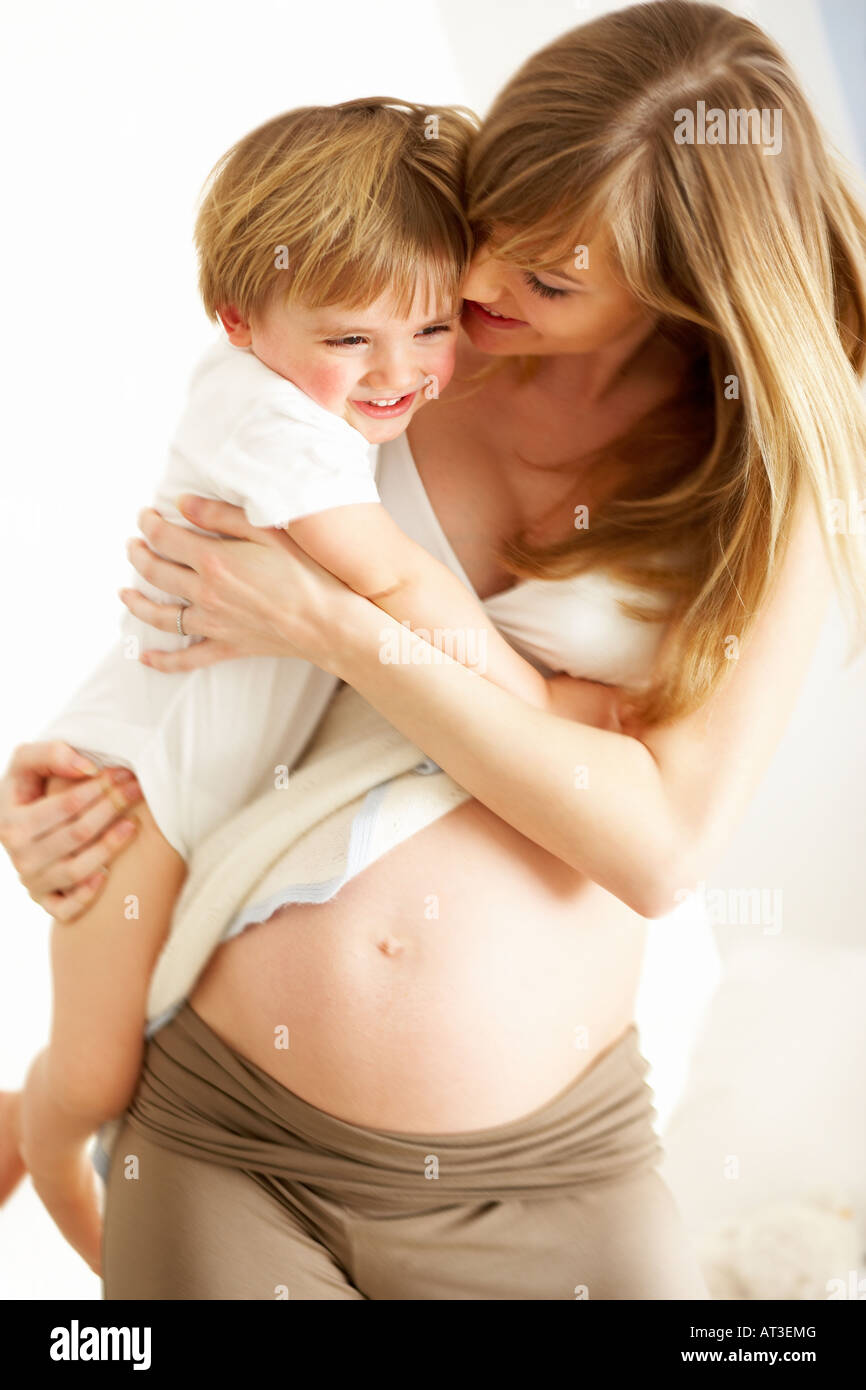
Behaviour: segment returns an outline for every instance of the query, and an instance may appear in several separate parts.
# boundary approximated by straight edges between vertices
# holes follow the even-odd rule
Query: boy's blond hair
[[[466,107],[431,108],[388,98],[368,98],[326,106],[301,107],[271,119],[238,141],[217,163],[204,185],[195,226],[200,291],[208,317],[216,319],[218,309],[230,306],[247,322],[276,300],[315,308],[336,303],[366,308],[387,290],[394,293],[397,312],[406,312],[420,286],[429,292],[431,304],[459,306],[461,281],[472,253],[472,234],[463,210],[464,166],[478,120]]]

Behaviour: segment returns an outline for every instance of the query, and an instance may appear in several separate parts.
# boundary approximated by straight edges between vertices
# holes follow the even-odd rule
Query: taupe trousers
[[[148,1041],[140,1083],[115,1142],[107,1186],[103,1263],[106,1300],[351,1300],[658,1300],[708,1297],[672,1196],[655,1169],[662,1152],[653,1125],[655,1113],[636,1028],[632,1025],[579,1079],[547,1104],[514,1122],[468,1133],[421,1135],[372,1130],[346,1123],[305,1102],[222,1041],[188,1005]]]

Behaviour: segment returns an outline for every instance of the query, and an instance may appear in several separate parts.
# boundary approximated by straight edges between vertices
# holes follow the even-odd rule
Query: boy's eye
[[[569,291],[547,285],[542,282],[531,272],[524,272],[524,278],[530,289],[535,293],[542,297],[551,299],[567,295]]]
[[[327,346],[338,348],[345,347],[354,347],[364,343],[368,340],[361,335],[347,335],[341,338],[324,340]],[[449,322],[436,325],[430,325],[421,330],[417,336],[432,336],[451,331],[452,326]]]

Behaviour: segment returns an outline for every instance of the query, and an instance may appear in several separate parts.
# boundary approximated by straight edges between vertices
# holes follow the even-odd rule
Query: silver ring
[[[184,630],[183,625],[183,614],[184,610],[187,605],[180,605],[178,611],[176,622],[177,630],[179,635],[186,637],[187,635]]]

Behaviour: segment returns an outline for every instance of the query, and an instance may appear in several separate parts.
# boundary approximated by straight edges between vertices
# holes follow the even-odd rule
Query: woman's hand
[[[72,921],[99,895],[106,881],[106,867],[133,838],[137,829],[136,819],[122,820],[124,810],[141,800],[141,790],[133,774],[123,767],[99,770],[66,744],[51,742],[26,744],[17,749],[0,783],[0,839],[31,898],[58,921]]]
[[[219,533],[213,538],[166,520],[151,508],[139,514],[139,525],[149,544],[135,538],[127,550],[134,569],[155,586],[188,601],[183,613],[184,634],[205,639],[179,651],[144,651],[141,661],[163,672],[186,671],[231,658],[256,655],[300,657],[339,676],[340,647],[351,642],[352,616],[365,601],[302,551],[283,530],[252,527],[242,509],[222,502],[192,497],[177,500],[182,514],[204,530]],[[148,625],[167,632],[176,631],[178,605],[153,602],[136,589],[121,590],[121,598],[131,612]]]

